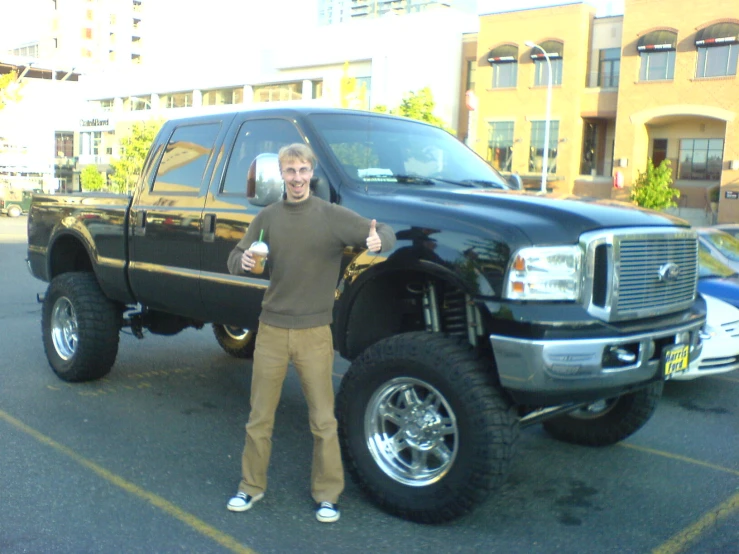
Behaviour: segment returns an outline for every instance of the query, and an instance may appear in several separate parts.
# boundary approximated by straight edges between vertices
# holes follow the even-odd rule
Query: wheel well
[[[93,272],[92,262],[87,251],[80,241],[74,237],[70,236],[64,236],[56,240],[51,251],[49,271],[51,279],[60,274],[73,271],[84,272]]]
[[[488,341],[478,339],[485,335],[484,324],[485,319],[481,316],[479,307],[471,303],[469,297],[457,284],[439,277],[412,270],[408,270],[379,276],[362,286],[352,304],[346,320],[344,356],[352,360],[369,346],[380,340],[397,334],[415,331],[435,332],[468,340],[476,348],[489,349]]]

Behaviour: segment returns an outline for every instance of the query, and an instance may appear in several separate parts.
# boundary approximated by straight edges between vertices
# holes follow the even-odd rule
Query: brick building
[[[670,160],[676,187],[682,192],[677,213],[697,223],[739,221],[739,177],[739,82],[737,78],[737,53],[739,49],[739,12],[727,4],[697,0],[625,0],[624,15],[595,18],[595,8],[583,3],[482,15],[477,35],[467,35],[464,45],[466,64],[462,80],[474,93],[477,106],[473,111],[460,107],[460,134],[470,146],[502,171],[519,173],[529,188],[537,188],[542,174],[548,120],[549,124],[547,188],[556,192],[628,199],[629,187],[652,158],[657,165],[663,159]],[[710,191],[720,187],[718,213],[712,210]],[[613,177],[618,174],[625,188],[613,189]],[[547,96],[551,92],[551,103],[547,119]]]

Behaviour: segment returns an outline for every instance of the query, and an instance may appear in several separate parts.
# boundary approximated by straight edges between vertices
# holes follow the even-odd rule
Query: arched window
[[[548,86],[548,71],[549,65],[551,65],[553,85],[561,85],[562,81],[563,51],[563,42],[554,40],[547,40],[538,45],[546,52],[547,56],[538,48],[531,48],[531,57],[535,65],[535,75],[534,86]],[[547,64],[546,56],[551,63]]]
[[[737,71],[737,61],[739,53],[739,24],[731,22],[724,22],[710,25],[697,32],[695,43],[698,54],[696,73],[696,78],[736,75]]]
[[[510,44],[504,44],[492,49],[488,54],[488,61],[491,65],[493,70],[492,88],[508,88],[515,87],[517,83],[518,46]]]
[[[670,30],[665,29],[652,31],[641,36],[638,41],[637,46],[641,61],[639,81],[671,80],[674,78],[675,58],[675,51],[677,40],[677,32]]]

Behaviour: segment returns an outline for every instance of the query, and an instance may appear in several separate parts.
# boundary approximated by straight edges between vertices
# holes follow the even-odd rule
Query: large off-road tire
[[[436,334],[413,332],[385,339],[368,348],[353,362],[343,378],[337,398],[340,440],[348,472],[370,498],[384,510],[406,519],[423,523],[438,523],[454,519],[468,512],[483,501],[505,480],[519,434],[518,418],[512,405],[494,385],[490,375],[489,363],[475,356],[469,346]]]
[[[544,421],[542,426],[553,437],[561,441],[588,446],[603,446],[615,444],[631,435],[641,428],[653,415],[663,390],[663,382],[659,381],[632,393],[594,403],[567,414]]]
[[[22,213],[22,211],[20,207],[16,205],[12,205],[8,207],[7,211],[7,215],[10,217],[19,217]]]
[[[217,341],[221,348],[230,355],[237,358],[248,359],[253,358],[256,342],[256,332],[251,330],[238,327],[216,324],[212,324],[213,331]]]
[[[42,334],[45,351],[51,367],[60,379],[70,382],[83,382],[102,378],[110,372],[117,356],[122,319],[121,310],[103,294],[93,273],[63,273],[52,280],[47,290],[42,310]]]

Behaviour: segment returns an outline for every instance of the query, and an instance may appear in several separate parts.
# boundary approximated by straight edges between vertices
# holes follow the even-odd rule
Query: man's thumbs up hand
[[[366,242],[368,250],[372,252],[380,252],[382,245],[381,240],[376,230],[377,221],[373,219],[370,224],[369,234]]]

